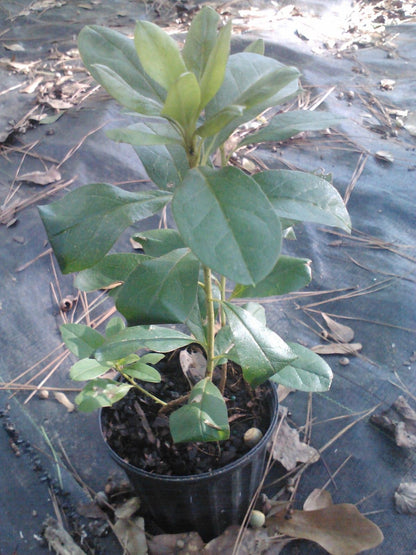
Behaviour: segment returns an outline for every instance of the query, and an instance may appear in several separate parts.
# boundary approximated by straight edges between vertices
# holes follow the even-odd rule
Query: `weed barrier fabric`
[[[312,395],[312,445],[322,451],[320,460],[304,472],[295,502],[299,509],[313,488],[327,487],[336,503],[353,503],[384,531],[384,542],[370,553],[410,555],[416,549],[415,516],[396,513],[393,495],[401,482],[416,481],[416,451],[397,446],[388,435],[372,425],[368,414],[345,432],[346,427],[372,409],[376,414],[388,409],[401,393],[415,409],[416,293],[415,250],[416,196],[416,143],[411,113],[416,114],[416,23],[405,18],[381,29],[334,36],[359,5],[338,1],[325,8],[324,3],[304,1],[285,17],[273,19],[269,10],[261,21],[261,10],[271,6],[233,6],[230,10],[239,27],[232,48],[239,51],[255,38],[265,38],[266,54],[301,69],[304,108],[324,98],[316,109],[325,109],[344,118],[335,132],[303,134],[280,145],[257,148],[252,161],[275,169],[290,167],[328,174],[347,201],[354,228],[351,238],[323,226],[306,225],[296,229],[297,241],[285,243],[286,253],[312,259],[313,279],[304,296],[289,296],[267,304],[269,326],[287,339],[312,347],[326,342],[318,335],[326,327],[322,312],[354,330],[354,342],[363,345],[358,355],[327,355],[335,374],[330,392]],[[118,125],[125,116],[102,92],[87,93],[93,89],[76,56],[51,58],[51,52],[65,54],[75,47],[75,37],[84,24],[99,23],[131,34],[136,18],[158,19],[151,7],[127,1],[42,3],[39,11],[31,10],[26,1],[1,3],[1,116],[0,203],[2,207],[0,231],[0,381],[38,384],[46,378],[46,385],[62,391],[75,385],[68,379],[69,358],[54,369],[61,354],[59,328],[64,318],[79,318],[83,312],[82,299],[63,317],[58,303],[76,295],[72,277],[61,276],[51,255],[35,204],[48,202],[47,194],[57,182],[66,190],[91,182],[108,182],[137,190],[146,176],[130,146],[113,144],[105,136],[104,125]],[[0,554],[46,552],[38,540],[45,517],[55,516],[54,487],[63,480],[67,503],[75,508],[89,499],[68,467],[69,460],[84,483],[96,491],[102,490],[109,475],[119,474],[100,441],[96,416],[71,412],[55,399],[53,389],[45,401],[35,395],[26,403],[30,391],[16,392],[16,386],[0,393],[0,501]],[[293,425],[304,426],[307,414],[308,394],[295,393],[284,399]],[[41,75],[42,65],[27,66],[38,59],[47,64],[56,63],[52,88],[21,92]],[[57,167],[62,177],[54,184],[41,185],[17,180],[18,176],[52,167]],[[38,105],[39,94],[45,103],[36,113],[63,114],[48,125],[26,120],[27,113]],[[78,82],[90,86],[76,94],[56,81],[70,67]],[[283,553],[323,553],[321,548],[302,541],[287,545]],[[115,541],[98,538],[103,553],[123,553]],[[159,20],[173,25],[177,13],[173,2]],[[110,305],[97,303],[89,318],[98,318]],[[55,110],[46,100],[66,100],[71,106]],[[46,356],[45,361],[25,375],[21,374]],[[64,193],[60,190],[48,197],[55,199]],[[73,401],[75,393],[67,390],[66,396]],[[176,23],[178,34],[186,28]],[[129,233],[120,238],[127,245]],[[15,64],[27,64],[25,70]]]

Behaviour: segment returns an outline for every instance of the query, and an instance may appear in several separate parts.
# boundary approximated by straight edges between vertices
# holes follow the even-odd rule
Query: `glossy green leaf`
[[[99,362],[106,361],[116,361],[140,349],[146,349],[158,352],[166,353],[185,346],[196,341],[194,338],[179,331],[169,328],[158,326],[135,326],[126,328],[106,341],[95,353],[95,357]]]
[[[78,361],[71,367],[70,374],[71,379],[75,381],[85,381],[96,378],[100,376],[109,370],[110,366],[108,365],[101,364],[94,359],[85,358]]]
[[[208,120],[195,131],[199,136],[204,138],[215,135],[236,118],[242,115],[244,110],[244,106],[232,105],[224,108],[218,113]]]
[[[214,46],[210,53],[202,75],[200,84],[201,88],[201,108],[204,108],[215,95],[223,83],[226,66],[230,50],[231,31],[232,27],[230,20],[226,25],[222,27],[219,33]]]
[[[250,43],[244,50],[244,52],[249,52],[264,55],[265,49],[264,40],[262,39],[257,39]]]
[[[244,105],[248,108],[262,104],[275,95],[277,91],[285,87],[299,77],[299,72],[296,68],[284,66],[264,74],[258,79],[240,95],[236,103],[240,105]]]
[[[253,286],[237,285],[232,293],[231,298],[241,298],[264,297],[287,294],[287,293],[298,290],[308,285],[311,280],[311,271],[310,260],[281,255],[272,271],[265,279]]]
[[[295,343],[288,343],[292,351],[299,357],[277,373],[270,379],[289,388],[305,391],[311,391],[316,392],[329,390],[331,384],[333,375],[330,367],[320,356],[303,346]]]
[[[175,443],[195,441],[219,441],[228,439],[229,435],[229,430],[227,410],[225,402],[218,388],[207,377],[196,384],[192,390],[187,404],[171,414],[169,421],[171,434]]]
[[[242,308],[226,302],[224,308],[233,337],[236,352],[243,370],[244,378],[254,387],[258,386],[295,359],[297,355],[291,349],[278,335],[263,324],[254,316]]]
[[[255,174],[253,178],[260,186],[272,204],[277,213],[281,217],[297,221],[307,221],[341,228],[349,233],[351,229],[351,223],[350,218],[342,198],[336,189],[324,179],[309,173],[287,170],[271,170]]]
[[[78,273],[73,284],[79,289],[88,292],[110,287],[116,283],[123,283],[131,272],[142,262],[149,259],[149,256],[132,253],[119,253],[107,255],[103,258],[94,266]]]
[[[62,339],[69,350],[79,358],[84,358],[88,357],[94,353],[94,351],[104,343],[104,337],[97,331],[88,326],[83,324],[68,323],[60,326],[60,330]]]
[[[329,113],[313,111],[301,110],[299,111],[287,112],[279,114],[273,117],[267,125],[256,132],[249,135],[238,145],[243,146],[248,144],[272,141],[283,141],[292,137],[303,131],[313,131],[322,130],[335,125],[339,123],[342,119]]]
[[[160,228],[162,229],[157,229],[141,232],[133,236],[133,239],[141,244],[145,253],[153,257],[158,257],[166,254],[176,249],[184,248],[185,245],[177,230]]]
[[[112,405],[120,400],[128,393],[132,386],[125,383],[119,383],[113,380],[101,379],[98,378],[87,383],[83,390],[79,393],[75,399],[76,402],[80,411],[85,412],[92,412],[102,407],[112,406]]]
[[[138,57],[146,73],[155,81],[168,90],[173,83],[178,79],[181,74],[187,71],[176,41],[158,26],[153,23],[141,20],[136,25],[134,36],[134,41]]]
[[[123,319],[121,317],[117,316],[112,318],[108,321],[108,322],[106,326],[105,333],[107,338],[108,338],[116,334],[125,329],[126,326]]]
[[[246,96],[250,89],[254,94],[256,90],[256,83],[267,75],[272,74],[285,66],[274,59],[250,52],[242,52],[229,56],[223,83],[217,94],[205,108],[206,118],[210,119],[228,105],[236,105],[241,104],[240,100]],[[229,123],[218,135],[214,145],[214,149],[222,144],[235,129],[242,124],[253,119],[267,108],[281,104],[299,93],[298,74],[293,73],[293,79],[288,83],[276,81],[274,94],[266,100],[244,110],[243,115]]]
[[[117,308],[130,324],[173,323],[185,322],[196,299],[197,286],[199,269],[199,261],[186,249],[178,249],[163,256],[146,261],[139,265],[129,276],[119,293],[116,304]]]
[[[259,303],[251,301],[250,301],[240,306],[242,308],[248,312],[258,320],[264,325],[266,325],[267,324],[265,307]]]
[[[267,199],[252,179],[237,168],[229,167],[218,170],[202,167],[188,172],[183,182],[175,191],[172,206],[174,217],[179,231],[185,242],[202,262],[214,270],[234,281],[246,284],[258,282],[266,276],[274,267],[280,252],[281,231],[280,222]]]
[[[96,78],[109,94],[123,106],[138,113],[151,116],[159,116],[162,110],[162,104],[158,101],[152,99],[141,94],[131,87],[127,82],[123,80],[121,76],[110,68],[100,64],[94,64],[92,67]]]
[[[199,81],[204,71],[210,54],[215,44],[217,37],[217,30],[220,19],[219,15],[213,8],[205,6],[196,14],[188,31],[184,47],[182,53],[185,62],[188,69],[194,73]]]
[[[201,93],[199,85],[195,75],[191,72],[186,72],[179,76],[179,78],[170,86],[162,113],[165,117],[173,119],[181,125],[184,130],[193,130],[200,111],[199,108],[201,100]]]
[[[135,147],[159,145],[165,145],[174,144],[178,145],[182,143],[182,138],[168,122],[159,119],[151,121],[137,123],[123,128],[115,128],[107,131],[106,134],[112,141],[130,144]]]
[[[138,58],[133,41],[124,35],[111,29],[95,25],[83,27],[78,38],[78,47],[84,64],[96,81],[102,84],[100,75],[96,68],[97,66],[106,67],[108,71],[112,71],[134,91],[163,105],[167,92],[162,88],[146,74]]]
[[[139,157],[150,179],[161,189],[168,189],[176,186],[182,181],[183,177],[189,169],[189,165],[185,150],[182,145],[172,144],[167,145],[161,145],[133,147]]]
[[[39,207],[39,211],[53,249],[61,269],[65,273],[77,271],[93,266],[104,257],[123,231],[130,225],[135,222],[150,216],[164,207],[170,199],[170,193],[161,191],[127,192],[117,187],[105,184],[90,184],[74,190],[61,199],[45,206]]]
[[[145,363],[141,360],[137,362],[124,368],[124,373],[133,378],[143,381],[151,383],[159,383],[161,380],[161,376],[159,372],[154,368]]]
[[[161,361],[165,356],[164,354],[158,353],[146,353],[140,357],[140,361],[146,364],[150,364],[154,365]]]

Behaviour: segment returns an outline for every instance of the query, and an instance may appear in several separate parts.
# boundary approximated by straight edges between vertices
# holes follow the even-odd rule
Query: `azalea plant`
[[[108,184],[96,183],[79,187],[58,201],[38,208],[62,273],[78,272],[74,284],[84,292],[107,288],[120,315],[110,320],[104,334],[82,324],[66,324],[60,329],[66,346],[81,359],[70,369],[72,379],[88,382],[76,399],[81,410],[89,411],[118,402],[131,388],[137,388],[170,413],[170,427],[174,442],[225,440],[229,435],[226,401],[223,394],[228,362],[240,365],[244,379],[254,388],[268,380],[305,391],[327,391],[333,375],[325,361],[302,345],[286,342],[267,325],[263,306],[249,299],[285,294],[307,285],[311,278],[310,260],[282,254],[282,241],[293,235],[293,226],[302,220],[350,230],[350,220],[341,197],[329,181],[311,173],[285,170],[260,171],[251,175],[233,163],[233,154],[246,145],[284,140],[304,130],[326,129],[337,121],[329,113],[304,111],[278,112],[268,118],[257,119],[260,125],[246,125],[267,110],[299,95],[299,71],[264,55],[263,41],[257,40],[240,53],[230,54],[231,22],[219,28],[219,14],[206,6],[194,17],[182,49],[172,37],[152,22],[138,21],[133,40],[108,28],[87,25],[79,35],[79,49],[86,68],[113,98],[126,108],[132,124],[106,132],[112,140],[132,144],[153,185],[148,190],[128,191]],[[206,370],[190,388],[182,406],[156,397],[146,389],[146,382],[160,382],[161,376],[155,365],[166,353],[190,345],[198,346],[206,359]],[[150,229],[133,235],[144,253],[119,252],[112,247],[126,228],[168,207],[175,225],[168,229]],[[110,368],[115,368],[124,379],[115,380],[104,376]],[[167,324],[186,324],[188,334]],[[218,368],[222,378],[213,383],[214,368]]]

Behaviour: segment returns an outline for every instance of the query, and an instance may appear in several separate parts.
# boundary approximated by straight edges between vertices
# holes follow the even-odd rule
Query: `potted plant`
[[[266,56],[261,39],[249,45],[244,52],[230,55],[231,22],[218,29],[219,15],[211,8],[203,7],[192,22],[182,50],[169,35],[151,22],[138,21],[133,40],[113,30],[92,25],[81,30],[78,47],[85,65],[95,79],[129,112],[132,125],[107,131],[112,140],[132,144],[153,183],[149,190],[129,191],[101,182],[79,187],[61,199],[38,209],[62,272],[79,272],[74,284],[85,292],[108,288],[120,315],[110,320],[104,334],[81,324],[65,324],[60,328],[67,347],[81,359],[71,368],[71,378],[88,382],[76,399],[80,409],[88,411],[103,407],[104,434],[110,443],[112,411],[134,393],[134,420],[139,421],[158,449],[170,443],[170,449],[197,449],[199,458],[201,441],[222,465],[221,453],[230,438],[230,410],[237,395],[244,391],[251,405],[264,406],[269,428],[258,434],[256,446],[227,465],[195,475],[178,476],[134,467],[123,454],[113,453],[150,505],[154,517],[169,531],[196,529],[206,538],[219,534],[226,525],[241,519],[260,480],[267,444],[277,417],[276,393],[269,381],[305,391],[327,391],[333,378],[329,366],[317,355],[297,343],[287,343],[266,325],[265,311],[259,303],[241,301],[288,293],[307,285],[311,278],[310,261],[282,254],[282,240],[293,235],[293,225],[300,221],[318,222],[350,231],[350,219],[340,195],[326,179],[300,171],[272,170],[250,174],[233,164],[232,154],[245,145],[286,139],[302,130],[327,128],[336,120],[326,113],[297,112],[279,113],[250,132],[251,126],[242,127],[267,110],[299,94],[298,71]],[[172,211],[173,228],[146,230],[134,234],[144,253],[112,251],[113,246],[125,229],[167,207]],[[164,354],[188,347],[187,356],[199,356],[200,366],[187,374],[163,374],[167,364]],[[169,423],[171,438],[159,438],[146,413],[150,406],[157,408],[155,420]],[[170,380],[175,392],[168,400],[159,397],[160,387]],[[106,376],[110,368],[117,370],[121,380]],[[175,329],[172,324],[186,325],[187,331]],[[176,385],[185,381],[185,392]]]

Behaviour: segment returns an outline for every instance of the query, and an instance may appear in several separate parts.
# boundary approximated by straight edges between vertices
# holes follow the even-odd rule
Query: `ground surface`
[[[416,550],[415,516],[397,513],[393,495],[401,483],[416,481],[415,449],[398,446],[388,433],[371,423],[370,416],[389,409],[401,394],[415,409],[416,294],[415,249],[416,99],[416,28],[414,8],[410,2],[304,2],[221,3],[220,13],[235,20],[234,49],[244,48],[252,38],[264,37],[267,54],[301,69],[304,90],[299,107],[329,110],[344,117],[337,133],[303,135],[282,145],[242,153],[238,163],[276,168],[291,167],[331,174],[350,211],[354,229],[351,237],[312,225],[297,230],[298,242],[289,245],[290,253],[313,259],[314,280],[304,295],[293,295],[267,304],[269,325],[284,337],[312,347],[322,343],[335,351],[328,326],[322,312],[352,329],[361,348],[349,354],[327,356],[336,374],[331,392],[320,395],[290,394],[283,403],[291,410],[290,424],[301,427],[321,454],[320,460],[306,469],[298,486],[295,507],[299,509],[313,488],[327,487],[336,503],[352,503],[382,529],[385,540],[370,553],[410,555]],[[70,363],[60,345],[58,326],[63,320],[82,318],[96,323],[108,316],[105,304],[77,296],[70,278],[61,276],[47,249],[46,238],[35,206],[63,194],[62,189],[99,181],[139,188],[145,176],[128,146],[112,145],[102,129],[119,118],[118,108],[98,89],[81,68],[74,38],[85,23],[101,23],[130,34],[137,18],[148,17],[179,33],[184,32],[193,7],[183,3],[179,15],[174,3],[91,0],[60,2],[20,0],[0,3],[0,103],[0,208],[0,381],[4,384],[0,393],[0,502],[0,555],[47,553],[39,541],[45,517],[61,515],[64,525],[84,541],[84,552],[123,553],[114,537],[95,539],[87,524],[83,532],[76,507],[89,501],[90,490],[102,490],[109,475],[121,476],[96,435],[96,417],[71,412],[55,398],[53,387],[74,399],[67,373]],[[322,553],[321,548],[298,542],[287,545],[285,553]],[[30,388],[44,383],[50,388],[49,399],[29,398]]]

